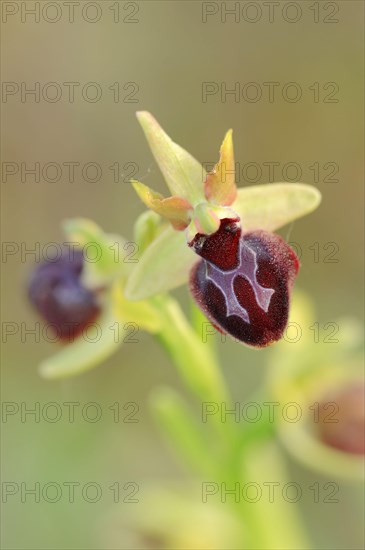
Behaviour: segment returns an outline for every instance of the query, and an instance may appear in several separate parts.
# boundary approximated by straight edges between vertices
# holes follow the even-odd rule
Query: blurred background
[[[33,327],[38,319],[26,301],[25,285],[36,258],[26,251],[64,240],[60,225],[63,219],[78,216],[93,218],[103,229],[132,239],[133,222],[144,209],[127,180],[133,176],[165,194],[166,189],[134,114],[138,110],[150,110],[171,137],[202,162],[215,162],[226,129],[233,127],[239,186],[276,181],[302,181],[316,185],[323,195],[323,205],[313,214],[282,230],[283,236],[300,248],[302,266],[297,283],[317,304],[317,322],[323,325],[344,316],[361,319],[363,312],[363,93],[363,3],[356,1],[279,3],[272,14],[262,2],[196,2],[164,1],[110,2],[75,2],[73,16],[65,2],[2,2],[2,131],[3,257],[2,320],[20,328],[15,335],[3,334],[2,400],[31,408],[50,403],[80,402],[72,424],[63,405],[61,420],[54,422],[17,413],[3,420],[3,481],[12,482],[20,490],[3,505],[3,548],[137,548],[120,526],[117,536],[111,536],[110,519],[117,507],[121,518],[139,503],[114,503],[113,483],[121,486],[121,502],[131,491],[126,482],[138,484],[140,501],[149,483],[184,482],[190,474],[174,460],[149,416],[147,399],[152,388],[163,382],[184,392],[171,363],[150,335],[138,332],[138,343],[125,344],[118,354],[96,369],[76,378],[47,383],[38,376],[37,364],[58,347],[23,331]],[[363,549],[361,492],[357,484],[338,480],[340,495],[338,504],[317,503],[304,498],[300,505],[315,549]],[[270,349],[257,353],[228,340],[218,344],[224,373],[236,401],[243,402],[265,377]],[[58,484],[77,482],[74,503],[70,503],[65,489],[57,503],[22,495],[21,484],[27,489],[50,482]],[[287,457],[292,479],[306,486],[329,481]],[[122,407],[131,402],[138,404],[137,423],[114,422],[115,402],[120,404],[122,420],[130,410]],[[83,405],[96,401],[103,412],[100,421],[88,422],[81,413]],[[102,487],[102,496],[93,503],[81,498],[81,489],[90,482]],[[174,292],[186,310],[189,302],[186,287]],[[39,162],[39,177],[27,172]],[[224,7],[236,10],[234,15],[224,14]],[[74,167],[74,178],[70,177],[70,162]],[[234,88],[239,95],[223,93]],[[271,97],[269,82],[275,83]]]

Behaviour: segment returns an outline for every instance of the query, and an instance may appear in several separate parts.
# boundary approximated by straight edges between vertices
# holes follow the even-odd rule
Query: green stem
[[[155,303],[159,310],[162,320],[162,328],[156,336],[172,357],[182,377],[189,387],[199,399],[208,400],[217,402],[229,400],[229,394],[222,376],[215,356],[209,345],[203,343],[186,319],[178,303],[170,297],[163,296],[155,299]]]
[[[212,347],[204,343],[197,332],[186,319],[177,302],[169,296],[160,296],[153,299],[162,320],[162,326],[156,337],[170,354],[184,381],[200,402],[224,403],[228,406],[231,400]],[[286,483],[285,471],[280,454],[272,451],[272,447],[268,446],[274,434],[273,426],[265,415],[253,426],[248,426],[244,432],[237,425],[223,424],[219,415],[212,415],[212,426],[219,438],[220,446],[215,446],[218,454],[211,457],[215,463],[216,481],[232,486],[236,483],[258,482],[262,485],[268,472],[274,482]],[[292,504],[284,507],[281,502],[272,504],[264,502],[253,503],[241,498],[239,503],[232,503],[233,511],[237,514],[247,530],[245,534],[245,547],[254,550],[282,549],[286,548],[302,550],[309,547],[302,530],[300,520]],[[191,460],[196,464],[211,478],[212,474],[211,464],[207,467],[204,450],[197,440],[197,433],[182,408],[175,409],[175,418],[169,420],[169,413],[162,418],[171,436],[171,429],[181,431]],[[190,432],[195,440],[195,445],[188,441]],[[288,516],[293,527],[287,528]],[[267,515],[271,517],[270,521],[264,520]]]
[[[201,337],[192,327],[186,318],[177,301],[169,296],[158,296],[153,301],[158,308],[162,321],[162,326],[156,337],[171,356],[182,378],[188,387],[195,395],[202,409],[204,403],[218,404],[219,408],[222,403],[229,405],[230,401],[229,393],[219,367],[214,351],[210,345],[203,342]],[[225,453],[226,449],[232,445],[235,438],[234,427],[225,426],[221,421],[220,415],[213,415],[211,424],[216,433],[216,437],[226,441],[226,445],[220,446]]]

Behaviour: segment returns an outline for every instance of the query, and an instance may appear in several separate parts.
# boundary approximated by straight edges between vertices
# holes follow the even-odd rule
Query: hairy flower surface
[[[192,270],[190,286],[194,298],[205,314],[220,331],[229,334],[248,345],[256,347],[265,347],[281,338],[287,324],[289,308],[289,299],[291,288],[299,267],[298,259],[292,249],[277,235],[262,231],[256,231],[243,234],[237,222],[227,219],[222,221],[220,229],[211,236],[197,235],[191,244],[196,253],[203,258]]]

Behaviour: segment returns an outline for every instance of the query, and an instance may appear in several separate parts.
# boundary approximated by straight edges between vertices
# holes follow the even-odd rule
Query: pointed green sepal
[[[224,206],[228,206],[232,204],[236,198],[237,194],[237,188],[235,182],[235,166],[233,145],[232,134],[232,130],[229,130],[226,135],[220,149],[220,160],[212,171],[207,176],[205,184],[205,195],[208,200],[216,204]]]
[[[200,163],[185,150],[171,140],[151,114],[145,111],[137,112],[138,119],[142,127],[149,145],[170,190],[171,195],[180,197],[184,199],[194,206],[205,199],[203,183],[206,177],[206,173]]]
[[[319,206],[321,199],[321,194],[316,188],[310,185],[298,183],[273,183],[271,184],[257,185],[239,189],[237,195],[236,201],[232,204],[232,208],[240,217],[243,230],[247,231],[259,229],[270,231],[274,231],[283,226],[313,211]]]

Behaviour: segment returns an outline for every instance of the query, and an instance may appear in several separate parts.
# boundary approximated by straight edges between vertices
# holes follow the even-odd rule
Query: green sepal
[[[54,379],[65,378],[77,375],[89,370],[99,365],[116,352],[123,343],[123,338],[119,338],[119,321],[110,308],[98,319],[97,324],[99,337],[94,342],[94,336],[87,336],[89,332],[84,332],[71,343],[65,344],[63,348],[42,362],[39,367],[39,371],[41,376],[48,379]]]
[[[171,227],[167,227],[152,243],[145,251],[131,273],[126,283],[125,292],[127,299],[132,300],[141,300],[149,297],[175,288],[187,282],[191,268],[199,259],[197,255],[188,247],[184,233],[173,230]]]
[[[206,172],[198,161],[189,153],[171,140],[151,114],[145,111],[137,112],[137,117],[141,125],[152,152],[170,190],[172,196],[180,197],[184,199],[194,206],[200,202],[205,201],[204,192],[204,183],[206,176]]]
[[[240,217],[243,230],[248,231],[259,229],[270,231],[274,231],[291,222],[314,211],[319,206],[321,199],[321,194],[316,188],[310,185],[298,183],[273,183],[246,187],[238,189],[237,197],[231,207]]]

